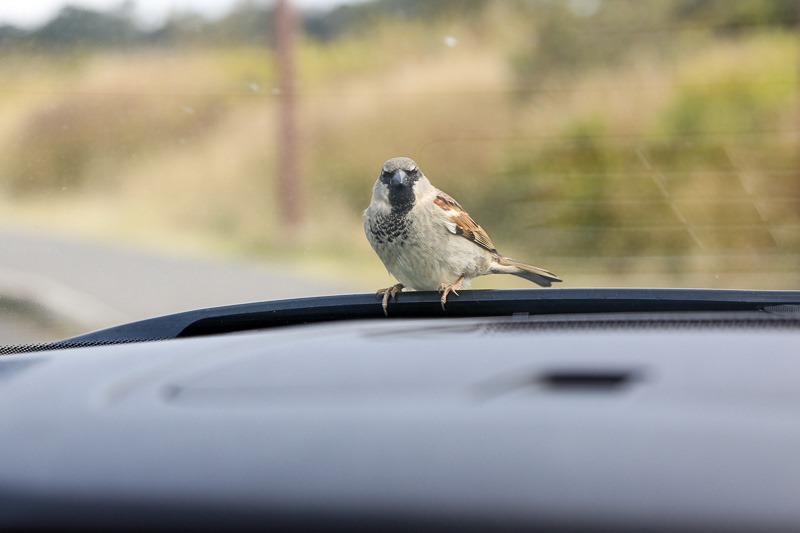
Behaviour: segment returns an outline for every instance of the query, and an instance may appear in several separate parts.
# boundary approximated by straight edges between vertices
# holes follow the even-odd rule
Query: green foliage
[[[676,45],[671,70],[648,82],[659,96],[650,106],[640,104],[632,86],[629,105],[616,111],[598,106],[566,111],[569,117],[550,138],[532,144],[527,151],[509,151],[507,175],[499,188],[509,195],[493,202],[512,202],[511,220],[528,220],[528,226],[515,232],[517,240],[535,231],[538,253],[593,258],[604,256],[625,259],[614,267],[623,268],[637,257],[662,257],[669,268],[679,271],[688,257],[749,251],[799,250],[797,234],[781,225],[800,220],[800,181],[797,170],[800,158],[795,138],[800,88],[797,78],[798,50],[795,34],[761,30],[732,40],[722,33],[696,51]],[[590,60],[591,68],[566,62],[562,54],[576,52],[574,48],[546,55],[557,65],[585,72],[605,63]],[[625,66],[604,65],[621,78],[610,91],[626,93]],[[654,51],[645,57],[658,57]]]
[[[739,34],[756,26],[790,29],[796,27],[800,13],[796,0],[691,0],[683,0],[676,2],[672,11],[675,19],[684,22],[688,22],[694,25],[712,26],[722,33],[733,34]]]
[[[767,34],[750,38],[746,49],[733,45],[701,54],[690,60],[678,75],[675,94],[662,119],[665,131],[674,135],[689,135],[699,132],[757,132],[772,129],[782,116],[794,105],[800,86],[793,71],[786,68],[797,60],[797,42],[795,36],[782,34],[772,35]]]
[[[594,69],[613,67],[644,53],[657,57],[671,56],[697,44],[699,39],[708,34],[737,35],[754,28],[789,28],[796,26],[800,12],[793,0],[534,0],[519,2],[519,8],[529,22],[532,38],[528,46],[514,56],[514,65],[521,82],[527,85],[539,86],[549,75],[579,72],[589,68]]]
[[[374,26],[389,20],[401,22],[413,22],[424,25],[434,23],[440,20],[454,17],[461,18],[478,17],[489,1],[485,0],[376,0],[360,4],[339,6],[330,11],[316,13],[312,12],[305,14],[305,27],[307,34],[318,40],[329,41],[354,35],[363,36],[370,33]]]
[[[657,188],[644,169],[636,148],[615,141],[606,118],[599,116],[577,117],[565,125],[563,133],[557,139],[531,146],[529,151],[513,154],[505,175],[504,190],[509,179],[518,183],[512,188],[516,211],[506,215],[506,225],[511,220],[524,221],[514,232],[515,239],[524,239],[526,235],[536,234],[536,249],[539,254],[590,257],[624,255],[649,250],[663,253],[676,244],[671,242],[652,243],[638,222],[646,220],[662,226],[669,218],[669,211],[660,199]]]
[[[538,0],[531,2],[520,2],[520,8],[529,22],[532,38],[528,44],[515,54],[514,65],[520,79],[524,84],[540,86],[551,74],[580,72],[588,68],[599,69],[615,66],[644,47],[663,50],[671,38],[670,30],[662,25],[669,19],[670,0],[596,0],[556,1]]]
[[[105,13],[83,8],[68,6],[64,7],[54,19],[35,31],[33,37],[38,42],[51,47],[73,47],[77,46],[106,47],[117,47],[129,45],[135,41],[138,35],[132,15],[132,5],[124,2],[118,9]]]

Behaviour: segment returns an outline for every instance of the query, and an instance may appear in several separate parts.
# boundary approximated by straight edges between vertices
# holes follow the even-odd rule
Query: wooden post
[[[277,0],[275,14],[275,29],[279,83],[278,108],[278,177],[281,217],[283,222],[290,231],[296,230],[301,225],[303,216],[304,194],[299,163],[298,141],[297,106],[295,90],[295,47],[297,36],[297,18],[289,0]]]

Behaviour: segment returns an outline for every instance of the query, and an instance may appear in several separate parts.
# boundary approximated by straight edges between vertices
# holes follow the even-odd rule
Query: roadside
[[[0,346],[11,345],[34,344],[58,340],[70,334],[75,328],[75,324],[68,324],[56,318],[45,308],[31,301],[21,300],[0,295]]]
[[[311,278],[277,265],[249,264],[196,257],[170,256],[122,246],[54,236],[43,232],[4,228],[0,232],[0,345],[50,341],[126,322],[192,309],[256,301],[352,292],[356,289],[347,281]]]

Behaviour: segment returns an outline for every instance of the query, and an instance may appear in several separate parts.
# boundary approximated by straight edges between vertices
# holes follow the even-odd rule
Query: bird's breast
[[[378,213],[369,227],[374,243],[378,245],[403,245],[408,238],[411,230],[412,230],[413,222],[403,215],[392,212],[388,214]]]

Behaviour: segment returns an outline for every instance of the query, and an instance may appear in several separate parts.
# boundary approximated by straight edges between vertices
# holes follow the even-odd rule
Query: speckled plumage
[[[402,244],[408,237],[412,224],[403,213],[390,213],[389,214],[377,213],[375,223],[370,225],[369,229],[371,236],[375,243],[380,245],[396,243]]]

